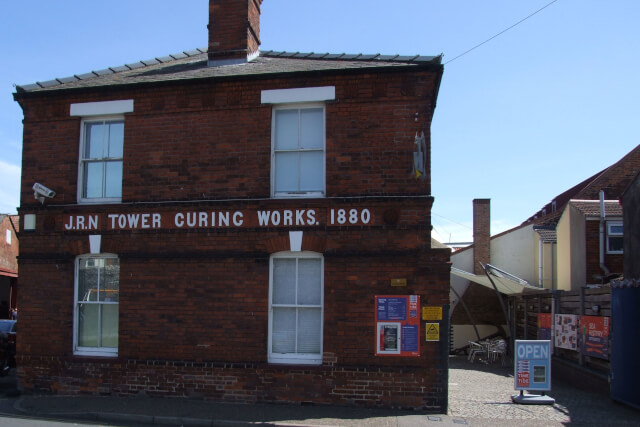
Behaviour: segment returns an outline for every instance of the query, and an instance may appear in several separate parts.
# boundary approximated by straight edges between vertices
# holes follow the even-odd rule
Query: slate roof
[[[345,54],[282,52],[271,51],[263,52],[254,60],[242,64],[218,66],[207,66],[207,48],[200,48],[193,50],[124,65],[56,79],[17,86],[17,93],[33,93],[60,90],[161,82],[207,78],[219,78],[245,76],[256,76],[273,74],[326,71],[354,70],[370,68],[394,67],[440,66],[442,56],[419,56]]]
[[[587,217],[600,217],[600,204],[599,200],[570,200],[569,204],[577,209]],[[605,203],[605,214],[607,217],[611,216],[622,217],[623,213],[622,210],[622,205],[617,201],[606,200]]]

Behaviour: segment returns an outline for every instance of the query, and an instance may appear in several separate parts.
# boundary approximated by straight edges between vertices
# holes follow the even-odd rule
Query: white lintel
[[[319,102],[331,100],[335,100],[335,86],[325,86],[323,87],[312,87],[302,88],[284,89],[262,90],[261,95],[261,102],[264,104],[278,104],[289,103],[312,102]]]
[[[109,115],[129,113],[134,111],[134,102],[132,98],[127,100],[106,101],[82,103],[75,103],[70,105],[70,116],[90,116]]]

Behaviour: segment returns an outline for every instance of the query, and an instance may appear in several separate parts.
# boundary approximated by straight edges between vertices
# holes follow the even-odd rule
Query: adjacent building
[[[291,402],[419,408],[446,412],[449,284],[449,249],[431,245],[430,127],[443,71],[440,57],[259,52],[261,0],[211,0],[209,4],[209,47],[116,67],[17,87],[14,97],[24,111],[20,251],[20,338],[18,342],[18,376],[23,392],[38,392],[201,397],[236,402]]]
[[[552,290],[575,291],[588,284],[602,284],[622,275],[624,270],[624,221],[620,199],[640,169],[640,146],[637,146],[617,162],[553,198],[550,202],[520,225],[510,230],[491,236],[490,229],[490,199],[477,199],[473,201],[474,221],[474,244],[453,253],[451,259],[454,268],[484,277],[479,264],[490,264],[514,276],[530,286],[520,288],[520,293],[532,287]],[[496,334],[505,335],[509,333],[507,322],[494,290],[463,277],[452,275],[451,286],[453,337],[453,348],[461,348],[471,340]],[[479,333],[475,334],[474,323]]]
[[[19,224],[19,219],[17,215],[0,214],[0,318],[9,318],[17,307],[17,289],[18,267],[17,257],[19,252],[19,243],[17,235]]]

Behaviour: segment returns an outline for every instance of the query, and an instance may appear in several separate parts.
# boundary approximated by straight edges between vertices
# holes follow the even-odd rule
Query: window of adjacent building
[[[323,103],[314,105],[280,106],[273,109],[272,136],[273,142],[272,185],[273,197],[319,197],[324,196],[325,188],[325,109]]]
[[[623,253],[623,225],[622,221],[612,221],[607,223],[607,253],[614,254],[619,254]]]
[[[268,358],[270,363],[313,364],[322,364],[323,304],[323,259],[321,255],[313,252],[284,252],[272,255],[270,262],[270,283],[269,344]]]
[[[78,257],[76,261],[76,270],[74,316],[74,354],[82,355],[115,356],[118,350],[119,309],[119,285],[120,267],[119,260],[115,255],[90,255]]]
[[[12,235],[10,230],[6,230],[6,243],[10,245],[12,241]]]
[[[101,203],[120,202],[122,194],[124,129],[124,118],[108,118],[88,119],[82,121],[82,133],[80,159],[80,201],[86,203],[97,202]]]

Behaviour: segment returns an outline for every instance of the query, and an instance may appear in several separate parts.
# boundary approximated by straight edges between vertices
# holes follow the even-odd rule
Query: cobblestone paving
[[[464,420],[471,426],[507,425],[532,426],[591,425],[595,426],[640,425],[640,412],[631,408],[612,401],[606,389],[601,393],[590,392],[577,389],[570,384],[562,383],[552,383],[552,390],[547,394],[555,399],[555,405],[525,405],[512,403],[511,396],[518,393],[514,388],[513,365],[503,367],[499,364],[469,363],[465,357],[452,357],[450,361],[449,384],[449,415],[454,419]]]

